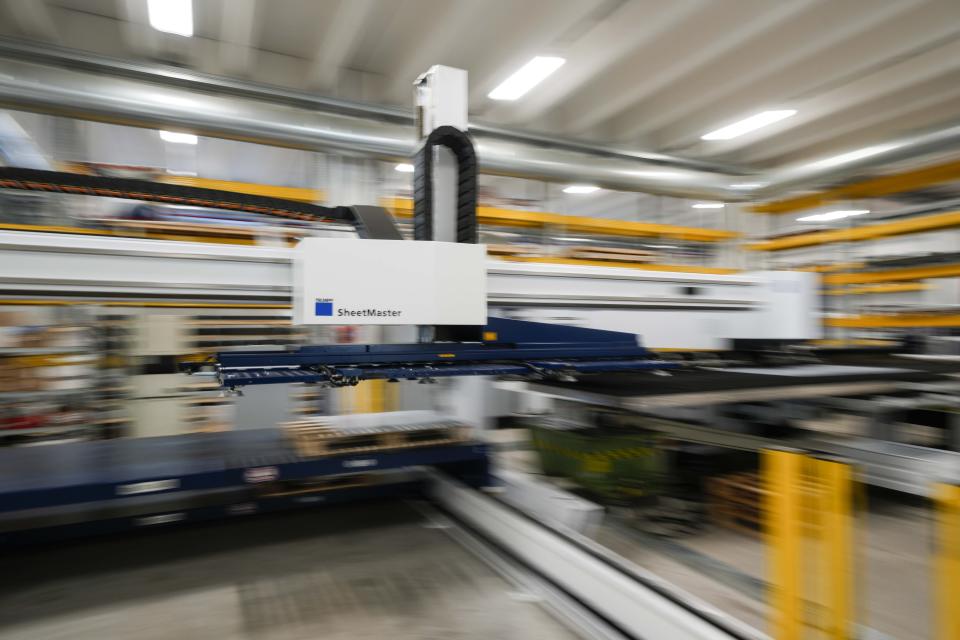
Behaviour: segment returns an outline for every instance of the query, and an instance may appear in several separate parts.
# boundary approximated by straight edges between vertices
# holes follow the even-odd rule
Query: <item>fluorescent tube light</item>
[[[415,169],[414,165],[406,163],[401,163],[394,167],[395,171],[406,173],[413,173]]]
[[[173,143],[196,145],[198,142],[198,137],[193,134],[160,130],[159,133],[160,138],[166,142]]]
[[[634,176],[640,178],[645,178],[657,180],[680,180],[687,179],[688,176],[682,173],[675,171],[649,170],[627,170],[622,173],[630,176]]]
[[[748,190],[757,189],[763,187],[766,183],[755,182],[757,183],[742,183],[732,184],[728,187],[735,190]]]
[[[692,208],[699,209],[721,209],[725,207],[724,203],[716,202],[702,202],[700,203],[696,203],[692,205]]]
[[[599,187],[592,185],[569,185],[563,189],[563,192],[569,194],[589,194],[599,190]]]
[[[868,214],[870,210],[836,210],[833,211],[805,216],[795,219],[801,222],[818,222],[838,220],[844,218]]]
[[[832,167],[846,164],[892,150],[900,145],[893,143],[887,143],[859,149],[823,159],[813,163],[814,166],[823,167]]]
[[[795,115],[798,111],[791,109],[777,110],[764,111],[744,119],[701,136],[701,140],[729,140],[769,125]]]
[[[521,97],[566,63],[564,58],[556,57],[538,56],[533,58],[510,76],[488,94],[489,99],[512,101]]]
[[[580,237],[574,236],[558,236],[554,238],[557,240],[571,242],[580,242],[593,243],[601,240]]]
[[[189,37],[193,35],[193,15],[192,0],[147,0],[149,25],[162,32]]]

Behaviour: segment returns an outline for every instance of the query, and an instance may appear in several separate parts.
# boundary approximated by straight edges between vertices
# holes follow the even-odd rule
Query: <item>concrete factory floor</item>
[[[539,606],[511,590],[511,586],[442,531],[425,527],[425,518],[403,502],[334,507],[125,537],[112,537],[31,550],[0,559],[4,577],[0,591],[0,637],[4,640],[205,639],[293,640],[302,638],[347,639],[415,639],[456,640],[500,638],[570,640],[576,637]]]

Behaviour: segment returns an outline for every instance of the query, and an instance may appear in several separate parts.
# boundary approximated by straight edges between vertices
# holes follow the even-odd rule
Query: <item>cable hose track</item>
[[[433,130],[416,151],[414,158],[414,240],[433,240],[433,148],[440,146],[449,149],[455,156],[457,163],[456,242],[461,243],[476,243],[478,238],[476,214],[477,200],[477,178],[478,168],[475,150],[471,140],[467,134],[452,126],[443,126]]]
[[[329,207],[291,200],[204,188],[162,183],[139,179],[96,176],[64,172],[8,167],[0,167],[0,189],[14,189],[118,198],[228,210],[259,214],[303,221],[331,221],[355,224],[355,217],[348,207]]]

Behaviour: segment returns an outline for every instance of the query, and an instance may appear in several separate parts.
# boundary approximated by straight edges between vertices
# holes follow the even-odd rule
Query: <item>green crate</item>
[[[532,426],[531,433],[533,447],[538,454],[543,473],[569,478],[589,491],[610,497],[639,497],[657,494],[662,487],[668,470],[667,454],[660,445],[661,436],[648,432],[589,429],[576,430],[551,428],[546,426]]]

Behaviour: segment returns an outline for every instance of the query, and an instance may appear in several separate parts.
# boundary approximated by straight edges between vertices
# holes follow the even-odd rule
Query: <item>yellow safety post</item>
[[[387,382],[384,380],[370,380],[362,382],[360,386],[367,386],[366,405],[361,412],[372,413],[377,413],[385,411],[385,393]]]
[[[822,618],[820,627],[830,640],[846,640],[853,637],[854,591],[854,522],[852,469],[849,464],[832,460],[814,459],[812,465],[819,501],[819,526],[821,579],[820,588],[822,596]]]
[[[400,397],[399,391],[400,389],[400,384],[383,381],[384,387],[384,401],[382,411],[394,411],[398,410]]]
[[[936,636],[937,640],[957,640],[960,636],[960,485],[938,484],[935,488],[935,504],[937,510],[935,584],[935,616],[937,628]]]
[[[339,390],[341,400],[340,404],[342,413],[356,414],[361,413],[377,413],[392,410],[396,403],[396,393],[388,388],[386,380],[366,380],[353,387],[346,387]]]
[[[765,450],[763,456],[762,473],[766,492],[765,517],[765,530],[769,547],[771,631],[772,636],[778,640],[800,640],[803,626],[802,603],[801,551],[802,539],[802,473],[805,456],[798,453],[776,450]]]
[[[801,543],[799,563],[801,574],[802,591],[801,595],[802,617],[807,637],[821,638],[820,632],[825,624],[822,599],[822,565],[820,561],[823,544],[821,533],[824,526],[821,501],[822,494],[817,465],[817,460],[805,454],[801,464]],[[811,628],[818,632],[813,636],[809,635]]]

